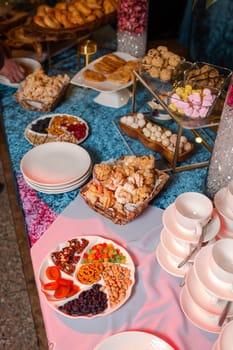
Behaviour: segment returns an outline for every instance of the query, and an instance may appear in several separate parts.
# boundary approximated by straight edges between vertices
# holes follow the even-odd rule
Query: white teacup
[[[221,331],[217,342],[219,350],[232,350],[233,346],[233,321],[231,321],[225,325],[222,329]]]
[[[225,283],[229,283],[233,288],[233,239],[229,238],[225,238],[217,241],[213,244],[210,257],[209,263],[209,267],[212,272],[216,278],[217,277],[220,280]]]
[[[233,212],[233,180],[231,180],[228,184],[226,194],[226,199],[225,197],[227,207]]]
[[[225,234],[229,236],[229,238],[231,238],[230,236],[231,234],[233,238],[233,219],[230,218],[224,213],[219,210],[219,215],[221,222],[221,231],[219,232],[227,233]],[[233,217],[233,214],[232,215]]]
[[[201,232],[203,227],[207,224],[211,217],[213,210],[213,205],[211,201],[208,197],[203,194],[196,192],[185,192],[177,197],[174,203],[175,205],[175,217],[178,223],[185,228],[192,231],[196,232],[197,234]]]

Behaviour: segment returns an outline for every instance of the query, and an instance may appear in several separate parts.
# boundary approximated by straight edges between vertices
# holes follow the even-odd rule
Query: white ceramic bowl
[[[226,197],[226,204],[228,208],[229,206],[229,208],[233,213],[233,180],[231,180],[228,184],[227,188]]]
[[[225,306],[226,306],[227,300],[222,299],[210,292],[208,290],[198,279],[195,274],[194,269],[195,268],[191,267],[186,276],[185,279],[186,286],[192,298],[199,306],[208,311],[215,314],[221,314]],[[229,316],[233,315],[233,302],[228,313]]]
[[[181,291],[180,297],[181,307],[183,311],[187,318],[200,328],[208,331],[216,333],[220,331],[221,328],[218,326],[219,316],[219,315],[212,313],[211,313],[207,311],[201,307],[194,301],[189,292],[186,286],[184,286]]]
[[[211,201],[208,197],[203,194],[196,192],[185,192],[178,196],[175,201],[175,216],[178,223],[182,226],[189,229],[194,229],[199,226],[203,227],[208,222],[211,217],[213,210],[213,205]]]
[[[224,238],[226,239],[221,239],[217,241],[213,244],[212,249],[210,256],[209,263],[209,267],[214,275],[220,280],[226,283],[232,284],[232,288],[233,286],[233,239],[229,238]]]

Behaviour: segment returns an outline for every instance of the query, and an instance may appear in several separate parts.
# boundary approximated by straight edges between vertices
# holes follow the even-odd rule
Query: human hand
[[[0,69],[0,74],[4,76],[9,79],[11,83],[17,83],[21,81],[25,78],[26,74],[25,70],[24,69],[20,64],[13,60],[6,57],[5,56],[4,64],[1,70]]]

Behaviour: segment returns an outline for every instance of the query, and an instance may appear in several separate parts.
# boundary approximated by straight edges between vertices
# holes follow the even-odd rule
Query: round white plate
[[[214,203],[216,208],[220,213],[221,215],[222,213],[224,217],[225,215],[228,219],[233,221],[233,211],[231,211],[229,207],[227,207],[224,199],[226,198],[226,193],[227,189],[228,188],[224,187],[216,193],[214,199]]]
[[[93,82],[86,80],[83,76],[83,72],[87,69],[94,69],[94,64],[101,60],[104,57],[101,57],[92,62],[87,66],[81,69],[71,80],[72,84],[84,87],[90,88],[97,91],[109,93],[110,92],[115,92],[122,89],[126,88],[132,85],[132,80],[129,82],[125,84],[121,84],[113,83],[108,81],[100,82]],[[120,52],[115,52],[113,53],[127,61],[131,60],[135,60],[136,58],[126,53]]]
[[[176,263],[168,256],[170,255],[166,253],[161,244],[162,243],[159,243],[156,249],[156,256],[159,264],[165,271],[174,276],[179,277],[184,277],[187,272],[189,268],[189,263],[185,264],[183,267],[179,268],[177,268],[178,262]]]
[[[213,274],[209,266],[210,254],[211,254],[212,246],[207,245],[200,250],[196,256],[194,261],[194,265],[193,265],[196,278],[200,281],[203,286],[212,294],[216,295],[217,298],[233,301],[233,290],[230,285],[220,281]]]
[[[20,165],[21,172],[29,179],[38,185],[65,185],[82,177],[90,167],[91,163],[91,157],[85,149],[78,145],[66,142],[52,142],[40,145],[27,152],[22,159]]]
[[[75,118],[77,119],[77,121],[84,123],[86,127],[86,133],[84,137],[76,142],[76,144],[79,144],[84,141],[87,137],[89,132],[89,128],[88,125],[85,120],[77,116],[72,115],[64,113],[55,113],[57,114],[52,114],[44,115],[34,120],[30,123],[27,126],[25,130],[24,135],[28,142],[33,145],[37,145],[35,142],[34,144],[32,140],[28,138],[27,133],[30,133],[32,137],[33,136],[34,136],[36,141],[37,137],[42,137],[46,139],[48,135],[49,134],[44,134],[36,132],[32,130],[32,125],[37,123],[38,121],[43,120],[47,118],[51,118],[58,116],[65,116]],[[50,138],[52,138],[52,135],[50,135]],[[54,138],[56,137],[54,134]]]
[[[191,267],[185,278],[185,284],[187,288],[189,293],[193,299],[199,306],[207,311],[213,313],[218,314],[220,315],[226,303],[226,301],[221,299],[221,300],[217,298],[214,294],[209,293],[196,277],[193,267]],[[233,305],[232,303],[230,310],[230,314],[232,314],[233,312]]]
[[[169,344],[160,338],[151,334],[145,332],[135,331],[127,331],[125,332],[119,333],[109,337],[96,346],[94,350],[137,350],[175,350]]]
[[[21,63],[27,67],[28,67],[31,72],[32,72],[37,68],[41,67],[41,64],[37,61],[33,59],[29,58],[17,57],[19,58],[13,58],[11,59],[19,63]],[[9,79],[2,75],[0,75],[0,84],[12,87],[18,88],[20,83],[11,83],[9,80]]]
[[[62,271],[61,272],[61,277],[67,279],[72,279],[75,285],[77,285],[81,288],[77,295],[64,299],[60,300],[53,297],[53,291],[41,291],[49,305],[51,307],[57,312],[62,315],[69,318],[85,318],[90,319],[99,316],[104,316],[120,308],[129,298],[131,294],[135,281],[135,269],[133,261],[131,257],[127,251],[122,247],[113,241],[99,236],[81,236],[77,237],[72,237],[79,239],[83,238],[88,240],[90,242],[86,247],[80,254],[80,259],[75,265],[75,270],[73,274],[68,274]],[[130,278],[132,282],[127,289],[125,297],[117,304],[112,307],[108,301],[108,307],[102,312],[96,315],[82,316],[73,316],[66,314],[60,310],[59,311],[59,306],[63,305],[67,302],[77,298],[81,292],[85,291],[91,288],[92,285],[82,284],[76,277],[77,272],[79,268],[82,264],[83,254],[89,250],[92,246],[103,243],[113,244],[114,248],[118,249],[126,258],[126,263],[120,265],[125,266],[130,272]],[[66,242],[60,243],[57,247],[46,256],[41,265],[39,272],[39,279],[41,282],[41,287],[44,283],[51,282],[46,276],[45,270],[49,266],[53,266],[54,263],[51,257],[51,253],[56,251],[60,251],[68,245],[68,241]],[[102,278],[100,281],[92,283],[95,284],[103,284]],[[107,293],[106,288],[105,291]]]
[[[82,186],[88,179],[91,174],[91,171],[81,180],[70,185],[58,188],[48,188],[40,186],[38,186],[33,183],[32,183],[25,178],[24,178],[26,183],[32,188],[39,192],[47,194],[57,194],[66,193],[76,189]]]
[[[175,204],[173,203],[166,208],[163,213],[162,219],[163,223],[164,226],[167,231],[175,236],[179,239],[192,243],[194,243],[198,242],[199,236],[194,234],[196,233],[187,229],[178,224],[176,220],[175,219]],[[221,223],[216,211],[214,209],[213,212],[213,219],[209,226],[207,231],[205,235],[204,242],[210,241],[211,240],[216,236],[220,229]]]
[[[88,178],[92,171],[92,166],[90,166],[88,170],[85,173],[85,174],[77,179],[66,184],[59,185],[55,185],[39,184],[35,182],[30,179],[24,174],[24,177],[25,181],[38,188],[42,188],[46,190],[56,190],[65,189],[72,186],[76,185],[76,184],[81,182],[85,179]]]
[[[190,297],[185,286],[181,289],[180,296],[180,303],[182,310],[187,318],[189,320],[196,326],[201,329],[208,332],[215,333],[219,333],[221,329],[217,324],[217,316],[216,318],[211,320],[211,319],[207,313],[206,314],[204,309],[201,313],[198,308],[196,308],[195,304]]]

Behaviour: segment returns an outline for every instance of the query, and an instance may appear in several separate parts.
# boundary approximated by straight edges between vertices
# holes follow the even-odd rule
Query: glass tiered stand
[[[186,164],[178,164],[179,146],[182,133],[184,129],[191,131],[195,137],[195,141],[202,144],[209,152],[211,154],[215,140],[210,140],[208,133],[205,132],[206,129],[211,129],[216,137],[217,126],[218,127],[221,116],[226,94],[223,89],[219,90],[217,96],[216,101],[208,114],[207,118],[202,118],[192,119],[188,117],[185,117],[175,112],[170,109],[167,100],[162,97],[168,96],[174,85],[170,83],[161,82],[159,79],[155,79],[145,72],[139,67],[138,71],[134,71],[134,75],[132,99],[132,113],[135,113],[136,96],[137,86],[139,81],[143,85],[163,108],[166,112],[177,125],[177,138],[173,161],[169,163],[168,162],[166,171],[178,172],[209,166],[209,159],[205,161],[198,161]]]

